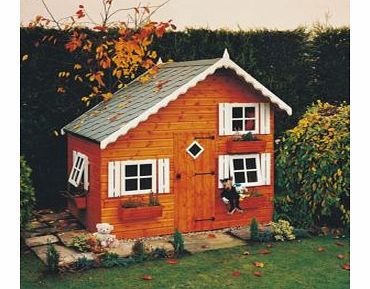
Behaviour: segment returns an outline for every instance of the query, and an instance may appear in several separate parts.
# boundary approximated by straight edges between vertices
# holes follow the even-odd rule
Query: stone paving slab
[[[108,252],[117,254],[121,257],[127,257],[131,255],[132,255],[132,249],[134,242],[132,241],[119,241],[120,243],[117,247],[108,249]]]
[[[56,236],[52,235],[45,235],[41,236],[38,236],[25,239],[25,242],[28,247],[33,247],[37,246],[46,245],[49,243],[55,243],[59,241],[59,240]]]
[[[57,235],[61,241],[65,246],[71,246],[71,245],[73,238],[79,235],[87,234],[91,234],[86,230],[73,230],[75,231],[71,231],[59,233]]]
[[[56,233],[59,231],[57,228],[51,227],[45,227],[37,229],[30,231],[26,231],[21,234],[26,238],[29,238],[39,236],[48,235]]]
[[[69,212],[63,211],[59,213],[52,213],[39,215],[37,218],[39,222],[54,222],[61,219],[65,219],[72,218],[71,214]]]
[[[85,257],[90,260],[92,260],[96,258],[95,254],[90,252],[88,253],[82,253],[72,249],[66,247],[61,245],[54,245],[55,248],[60,255],[60,259],[59,266],[63,266],[71,264],[75,262],[80,258]],[[44,245],[40,246],[31,248],[43,263],[47,264],[47,256],[46,258],[47,249],[48,245]]]
[[[184,245],[186,250],[192,253],[195,253],[204,251],[220,249],[224,248],[228,248],[245,245],[244,241],[236,239],[225,233],[203,233],[205,234],[185,235],[184,238]]]
[[[248,226],[248,228],[244,227],[244,228],[233,229],[229,231],[228,230],[228,235],[229,234],[237,238],[245,241],[250,240],[250,230]]]
[[[148,240],[144,241],[146,245],[147,245],[153,249],[158,248],[164,249],[168,252],[173,252],[174,250],[174,248],[172,244],[167,240],[163,240],[157,239],[159,240]]]

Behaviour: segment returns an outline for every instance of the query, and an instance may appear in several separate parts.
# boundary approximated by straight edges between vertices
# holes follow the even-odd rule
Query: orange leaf
[[[342,254],[338,254],[337,257],[339,259],[343,259],[346,257]]]
[[[257,277],[261,277],[262,276],[262,272],[260,271],[256,271],[252,273],[254,274],[253,275]]]
[[[324,247],[320,246],[319,248],[318,246],[318,251],[321,252],[325,251],[327,249]]]
[[[262,249],[257,252],[260,254],[268,254],[272,252],[266,249]]]
[[[254,262],[254,264],[256,267],[263,268],[264,267],[264,263],[262,262],[256,262],[258,261]]]
[[[240,271],[233,271],[232,274],[232,276],[237,277],[238,277],[242,274],[241,273]]]
[[[144,275],[143,277],[143,281],[144,280],[148,281],[153,279],[154,278],[150,275]]]
[[[212,239],[213,238],[217,238],[216,235],[211,233],[212,234],[208,234],[207,238]]]
[[[168,264],[177,264],[178,262],[178,260],[174,259],[169,259],[165,262]]]
[[[350,264],[348,263],[344,264],[343,263],[342,268],[345,270],[350,270]]]

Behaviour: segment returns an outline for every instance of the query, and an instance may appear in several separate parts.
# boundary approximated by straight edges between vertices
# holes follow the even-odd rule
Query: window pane
[[[194,144],[189,150],[190,152],[194,157],[198,155],[197,154],[201,151],[201,148],[196,144]]]
[[[247,131],[251,131],[255,130],[255,120],[245,120],[245,130]]]
[[[152,174],[152,165],[150,164],[141,164],[140,167],[140,176],[151,176]]]
[[[128,177],[138,176],[138,166],[136,165],[126,165],[125,167],[126,169],[125,176]]]
[[[232,118],[242,118],[243,116],[243,112],[242,107],[233,107],[232,110]]]
[[[141,178],[140,181],[140,190],[143,190],[152,189],[152,178]]]
[[[243,159],[235,159],[233,160],[234,170],[243,170],[244,168],[244,166]]]
[[[249,169],[256,169],[256,159],[254,158],[247,158],[245,159],[246,161],[246,168]]]
[[[257,182],[257,172],[255,171],[249,171],[251,172],[247,172],[247,178],[249,183],[253,182]]]
[[[245,183],[245,176],[244,172],[235,172],[234,175],[234,179],[235,183]]]
[[[255,116],[255,107],[245,107],[245,118],[254,118]]]
[[[138,184],[137,179],[128,179],[126,180],[125,181],[126,191],[136,191],[138,188]]]
[[[233,120],[232,123],[232,130],[235,131],[242,131],[243,129],[243,121],[241,120]]]

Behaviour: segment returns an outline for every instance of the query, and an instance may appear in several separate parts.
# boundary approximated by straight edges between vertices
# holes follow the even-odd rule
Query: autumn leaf
[[[340,247],[343,247],[344,245],[344,243],[339,241],[335,242],[334,244]]]
[[[154,278],[150,275],[144,275],[143,277],[143,281],[144,280],[148,281],[153,279]]]
[[[317,250],[320,252],[326,251],[326,248],[321,246],[320,247],[319,246]]]
[[[269,254],[272,252],[266,249],[262,249],[257,252],[260,254]]]
[[[346,257],[342,254],[338,254],[337,257],[339,259],[343,259]]]
[[[253,275],[257,277],[261,277],[262,276],[262,272],[260,271],[255,271],[254,270]]]
[[[242,274],[241,273],[240,271],[233,271],[232,274],[232,276],[237,277],[238,277]]]
[[[217,238],[215,234],[211,233],[212,234],[208,234],[207,238],[212,239]]]
[[[200,246],[202,247],[200,248],[205,249],[209,247],[209,246],[205,244],[204,244]]]
[[[254,264],[255,266],[260,268],[264,268],[264,263],[262,262],[256,262],[258,261],[254,262]]]
[[[343,263],[342,267],[344,270],[348,270],[349,272],[350,268],[350,264],[348,263],[344,264]]]
[[[168,264],[178,264],[178,260],[176,259],[169,259],[165,262]]]
[[[23,54],[22,61],[24,61],[28,60],[29,57],[28,54],[25,54],[24,56]]]
[[[78,70],[82,68],[83,67],[79,64],[75,64],[74,67],[75,70]]]
[[[270,243],[265,246],[268,248],[272,248],[273,246],[274,245]]]

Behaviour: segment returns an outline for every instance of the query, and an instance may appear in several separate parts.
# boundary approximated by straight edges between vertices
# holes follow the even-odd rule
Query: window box
[[[257,140],[251,141],[241,141],[229,140],[227,143],[227,151],[229,154],[250,153],[256,153],[265,151],[266,145],[266,141]]]
[[[259,196],[257,197],[253,197],[247,198],[240,202],[240,207],[244,210],[248,210],[246,211],[253,209],[261,208],[262,203],[264,198],[263,196]]]
[[[158,206],[147,206],[130,208],[126,208],[121,206],[119,207],[119,211],[118,213],[121,220],[122,221],[130,221],[145,220],[149,219],[158,218],[162,216],[163,211],[163,207],[160,205]]]

